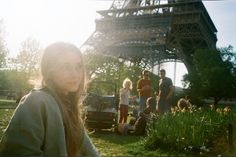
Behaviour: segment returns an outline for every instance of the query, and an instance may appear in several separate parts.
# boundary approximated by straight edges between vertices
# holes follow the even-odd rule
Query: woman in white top
[[[127,122],[128,112],[129,99],[130,95],[130,91],[132,88],[132,83],[130,79],[126,78],[123,82],[123,88],[120,89],[120,114],[119,123],[125,123]]]

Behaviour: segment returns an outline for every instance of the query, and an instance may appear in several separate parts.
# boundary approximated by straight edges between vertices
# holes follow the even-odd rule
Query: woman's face
[[[74,52],[67,52],[62,55],[57,57],[55,63],[56,64],[53,72],[52,73],[52,80],[58,89],[62,91],[59,91],[63,93],[67,96],[68,92],[75,92],[77,91],[82,80],[83,75],[83,67],[81,59],[79,54]]]

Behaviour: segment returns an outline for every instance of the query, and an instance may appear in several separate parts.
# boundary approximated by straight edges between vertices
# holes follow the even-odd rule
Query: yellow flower
[[[223,110],[223,112],[227,113],[231,111],[230,107],[228,106],[226,106]]]

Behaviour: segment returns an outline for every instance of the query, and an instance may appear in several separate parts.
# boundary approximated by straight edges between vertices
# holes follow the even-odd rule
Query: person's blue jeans
[[[146,107],[146,102],[147,98],[145,97],[140,97],[139,99],[140,109],[139,107],[140,112],[144,111]]]
[[[157,103],[158,107],[158,113],[162,115],[163,114],[170,111],[171,109],[171,101],[169,100],[159,100],[158,105]]]

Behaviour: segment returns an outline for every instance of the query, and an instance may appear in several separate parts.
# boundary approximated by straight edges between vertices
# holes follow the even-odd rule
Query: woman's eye
[[[75,70],[76,71],[80,71],[82,69],[83,65],[79,64],[77,64],[73,65],[68,63],[64,63],[66,64],[62,64],[62,65],[58,67],[62,70],[69,71]]]

